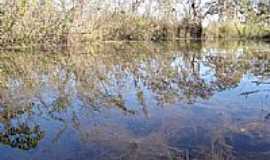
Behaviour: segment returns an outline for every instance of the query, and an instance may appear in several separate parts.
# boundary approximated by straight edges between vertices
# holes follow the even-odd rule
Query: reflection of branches
[[[68,126],[67,119],[62,119],[61,114],[68,112],[74,102],[81,102],[82,106],[92,111],[101,110],[100,107],[114,108],[126,114],[133,115],[139,113],[136,109],[141,109],[144,114],[148,117],[149,113],[148,99],[154,100],[156,104],[172,104],[179,101],[184,102],[193,103],[200,99],[208,99],[217,92],[236,87],[244,74],[250,73],[267,79],[269,58],[266,54],[260,54],[246,50],[240,53],[235,48],[233,51],[226,49],[222,49],[223,54],[217,52],[215,47],[202,49],[202,44],[188,45],[181,46],[180,44],[166,46],[158,45],[160,46],[151,45],[148,48],[141,44],[124,44],[117,46],[103,46],[99,54],[81,54],[59,55],[55,54],[54,56],[42,55],[30,58],[24,55],[15,56],[7,55],[8,61],[3,60],[5,69],[0,78],[9,88],[5,89],[12,94],[6,94],[19,97],[18,93],[14,93],[14,88],[21,91],[20,93],[29,93],[34,96],[44,91],[38,89],[44,85],[55,92],[59,96],[49,103],[45,100],[52,98],[47,95],[43,97],[37,96],[38,100],[41,105],[35,105],[39,113],[56,122],[59,122],[65,126],[59,131],[56,137],[60,137]],[[130,95],[135,96],[136,103],[143,107],[134,109],[128,106]],[[74,114],[73,121],[73,127],[79,127],[79,119]],[[241,92],[240,95],[245,96],[257,93],[260,91]],[[265,80],[253,82],[259,85],[268,84]],[[9,116],[9,120],[14,115],[10,112],[4,116]],[[27,85],[33,81],[37,85]]]
[[[252,91],[244,92],[240,93],[241,96],[247,96],[260,92],[260,90],[256,90]]]
[[[244,92],[240,93],[241,96],[245,96],[248,97],[250,95],[256,94],[262,92],[269,92],[270,90],[269,89],[265,89],[263,90],[257,90]]]
[[[256,81],[252,81],[252,83],[255,83],[257,85],[269,85],[270,83],[270,82]]]
[[[42,105],[44,106],[43,108],[47,109],[47,113],[46,116],[48,116],[53,120],[60,122],[64,124],[64,127],[61,129],[59,131],[56,135],[54,139],[53,137],[53,142],[55,142],[59,139],[66,129],[67,128],[67,124],[65,120],[62,118],[55,116],[54,113],[57,112],[61,111],[57,105],[57,100],[51,105],[47,105],[47,103],[43,100],[41,96],[37,96],[37,97]],[[63,108],[62,104],[60,107],[61,108]],[[49,106],[53,106],[52,108]]]
[[[64,133],[67,128],[67,124],[65,123],[63,128],[58,131],[52,141],[54,143],[56,143]]]
[[[148,119],[149,115],[146,103],[145,102],[144,94],[143,91],[139,90],[137,90],[137,95],[136,93],[138,100],[142,106],[143,108],[143,112],[144,114]]]
[[[16,66],[15,71],[11,70],[4,75],[5,82],[9,88],[5,89],[7,93],[0,92],[8,96],[0,98],[0,121],[6,129],[0,135],[0,142],[25,149],[30,149],[35,147],[44,135],[43,130],[28,126],[24,130],[20,125],[12,126],[10,121],[17,117],[29,117],[31,113],[38,118],[45,117],[60,126],[52,138],[53,143],[57,143],[61,138],[71,127],[77,132],[84,142],[88,142],[92,138],[94,142],[103,142],[102,146],[107,146],[123,153],[112,157],[126,159],[130,157],[137,159],[146,155],[161,153],[166,153],[164,157],[181,157],[188,159],[189,154],[199,154],[206,150],[213,155],[207,155],[209,159],[232,158],[232,149],[223,133],[219,133],[221,137],[213,137],[206,147],[202,144],[198,147],[196,142],[191,142],[184,146],[177,147],[165,143],[163,134],[150,142],[145,140],[152,136],[152,129],[147,138],[143,137],[138,142],[133,140],[133,135],[120,135],[131,132],[118,129],[119,125],[110,128],[105,124],[105,130],[98,131],[95,127],[100,125],[88,124],[85,128],[85,109],[89,113],[106,110],[104,114],[108,113],[106,108],[112,108],[125,115],[136,115],[142,112],[147,118],[151,110],[150,105],[154,106],[179,102],[195,103],[198,99],[208,99],[217,92],[236,87],[244,74],[251,73],[263,79],[251,82],[260,85],[269,84],[264,78],[270,78],[266,75],[268,60],[264,65],[260,65],[261,59],[269,59],[252,53],[239,55],[236,51],[225,50],[224,54],[217,53],[210,49],[203,53],[200,49],[184,48],[174,50],[170,49],[163,49],[164,53],[158,52],[159,48],[142,49],[138,47],[131,49],[126,45],[121,48],[111,49],[97,56],[93,55],[79,55],[66,57],[62,55],[58,57],[63,64],[52,63],[55,59],[50,60],[48,56],[42,57],[46,60],[46,65],[37,62],[31,65],[24,64],[16,65],[16,58],[11,58],[12,66]],[[15,109],[11,106],[6,106],[8,97],[20,97],[20,93],[30,93],[38,102],[27,107],[29,111],[22,112],[19,103],[14,103]],[[200,130],[196,128],[190,132],[185,128],[177,133],[171,129],[166,131],[168,140],[173,136],[172,143],[177,141],[174,140],[184,137],[180,142],[190,139],[199,141],[201,137]],[[24,86],[29,80],[27,75],[21,76],[16,73],[24,70],[36,76],[29,78],[38,84],[32,87]],[[242,96],[248,96],[269,90],[253,90],[239,94]],[[180,120],[174,120],[175,126],[171,123],[165,127],[178,128]],[[51,91],[56,97],[41,93]],[[112,152],[106,152],[100,156],[109,156]],[[180,147],[192,149],[181,151]],[[32,64],[32,60],[21,58]],[[129,104],[136,104],[133,109]],[[25,102],[32,98],[20,100]],[[86,121],[90,119],[94,117],[86,117]],[[22,91],[14,93],[15,89]],[[156,145],[146,145],[156,143],[161,143]],[[270,119],[266,114],[265,120]],[[263,72],[256,72],[262,68]],[[36,66],[34,69],[28,66]],[[13,140],[20,137],[18,141]],[[45,91],[39,88],[46,88]],[[10,83],[15,81],[20,83]],[[197,125],[193,123],[189,126]],[[155,149],[155,147],[163,150]]]
[[[105,102],[109,105],[111,104],[115,106],[122,111],[124,111],[124,113],[133,114],[134,114],[136,113],[132,110],[128,109],[125,105],[125,103],[121,95],[117,96],[119,97],[111,97],[110,96],[109,101]]]
[[[80,136],[82,139],[82,141],[86,141],[88,134],[87,136],[87,132],[86,135],[83,130],[80,126],[81,126],[79,119],[79,118],[75,112],[73,112],[72,115],[72,124],[73,128],[77,130],[79,132]]]
[[[53,84],[59,91],[62,96],[55,101],[55,109],[64,110],[63,107],[68,106],[70,99],[65,95],[66,89],[70,82],[75,83],[74,90],[83,103],[93,108],[98,109],[101,104],[113,105],[125,112],[129,110],[125,103],[125,98],[120,98],[116,93],[123,88],[130,91],[130,87],[137,88],[136,83],[140,81],[143,88],[146,88],[156,96],[158,101],[162,103],[172,103],[178,100],[185,100],[189,102],[193,102],[198,98],[206,99],[214,94],[215,91],[219,91],[237,86],[240,78],[246,68],[240,66],[238,61],[227,60],[225,56],[216,56],[210,50],[206,52],[201,52],[201,44],[187,45],[183,46],[179,45],[179,49],[171,51],[171,47],[163,48],[167,54],[160,53],[160,49],[156,47],[143,48],[145,46],[128,46],[133,44],[127,45],[113,46],[104,47],[103,51],[107,53],[101,53],[97,56],[93,55],[82,55],[62,57],[60,56],[56,59],[60,59],[61,65],[52,64],[52,73],[57,68],[57,74]],[[202,74],[203,66],[211,68],[210,72],[215,74],[216,81],[208,82]],[[135,82],[133,86],[129,86],[131,79]],[[36,74],[42,74],[42,66],[40,66],[41,71]],[[133,54],[136,52],[142,52],[142,54]],[[176,67],[171,67],[173,62]],[[145,112],[145,107],[142,108]],[[158,52],[158,54],[152,54]]]

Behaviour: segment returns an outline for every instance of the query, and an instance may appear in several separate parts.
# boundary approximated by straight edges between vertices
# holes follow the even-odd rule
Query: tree
[[[202,29],[203,31],[202,24],[203,20],[209,15],[217,14],[218,12],[219,3],[215,0],[207,1],[209,2],[204,3],[203,4],[201,0],[185,0],[187,1],[183,1],[185,7],[186,5],[188,9],[186,9],[185,14],[189,22],[188,23],[189,30],[191,37],[192,38],[196,39],[200,39],[202,36]]]

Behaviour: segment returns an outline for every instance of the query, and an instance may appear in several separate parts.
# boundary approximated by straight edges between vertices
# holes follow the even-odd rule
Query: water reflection
[[[161,44],[129,43],[122,43],[106,44],[93,48],[83,45],[77,50],[67,50],[60,53],[28,52],[4,52],[0,54],[0,143],[0,157],[4,159],[82,159],[134,159],[228,159],[270,159],[269,98],[270,44],[247,42],[213,43],[178,43]]]

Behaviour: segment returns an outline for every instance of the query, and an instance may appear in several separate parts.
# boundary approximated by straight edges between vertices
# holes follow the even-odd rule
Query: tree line
[[[45,46],[59,46],[59,44],[68,44],[71,42],[85,40],[89,41],[108,40],[150,40],[154,41],[167,40],[173,40],[181,38],[188,38],[197,39],[213,37],[218,38],[224,38],[226,34],[234,33],[230,37],[253,38],[269,38],[270,14],[270,0],[210,0],[206,1],[196,0],[106,0],[102,1],[94,0],[34,0],[30,1],[26,0],[0,0],[0,45],[5,46],[9,44],[22,46],[32,44],[42,44]]]

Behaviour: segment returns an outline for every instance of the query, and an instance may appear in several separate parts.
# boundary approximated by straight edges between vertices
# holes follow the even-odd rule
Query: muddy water
[[[76,49],[71,49],[52,53],[47,51],[27,51],[23,52],[1,51],[0,56],[0,159],[7,160],[108,160],[138,160],[143,159],[150,160],[154,159],[167,160],[270,160],[270,154],[270,45],[265,43],[245,42],[218,42],[186,43],[181,42],[160,44],[146,43],[107,43],[92,48],[84,44]]]

